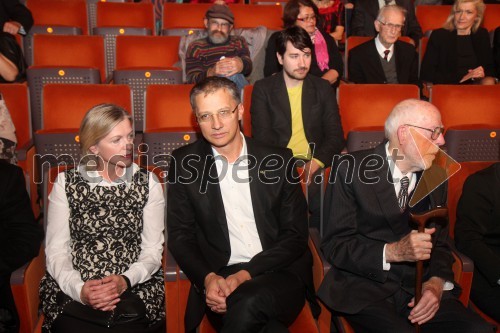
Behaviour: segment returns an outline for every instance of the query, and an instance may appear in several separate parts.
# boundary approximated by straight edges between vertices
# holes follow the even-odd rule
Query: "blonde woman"
[[[495,71],[493,57],[488,31],[480,26],[484,16],[485,6],[482,0],[456,0],[449,16],[443,27],[432,32],[422,64],[420,79],[425,82],[430,82],[436,84],[495,84]]]
[[[47,272],[41,283],[40,290],[41,307],[45,315],[44,332],[164,332],[164,287],[161,261],[163,248],[164,210],[164,199],[161,185],[154,175],[133,163],[133,142],[134,134],[131,117],[126,111],[115,105],[103,104],[90,109],[82,121],[80,129],[80,143],[83,153],[87,155],[76,168],[59,174],[49,197],[48,221],[46,236],[46,252]]]

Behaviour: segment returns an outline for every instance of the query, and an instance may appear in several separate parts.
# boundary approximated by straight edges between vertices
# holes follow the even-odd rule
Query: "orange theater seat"
[[[154,8],[153,4],[144,2],[140,3],[136,3],[132,2],[128,3],[122,2],[123,3],[111,2],[98,2],[96,10],[96,27],[123,27],[148,28],[153,35],[155,35],[155,25]]]

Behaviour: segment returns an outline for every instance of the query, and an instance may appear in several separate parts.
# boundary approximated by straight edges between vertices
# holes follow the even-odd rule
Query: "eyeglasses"
[[[403,29],[404,25],[395,24],[382,22],[381,20],[378,20],[381,24],[387,27],[392,30],[401,31]]]
[[[298,18],[297,16],[297,20],[303,22],[307,22],[314,21],[316,20],[316,16],[314,15],[310,16],[307,16],[302,18]]]
[[[409,126],[425,130],[431,132],[431,139],[433,140],[437,140],[440,135],[444,133],[444,127],[437,127],[433,129],[430,129],[414,125],[409,124],[405,124],[405,126]]]
[[[221,110],[216,113],[204,113],[197,116],[196,117],[199,123],[207,123],[213,121],[214,116],[218,115],[218,119],[226,119],[230,118],[232,114],[236,111],[239,105],[239,103],[232,111],[226,110]]]
[[[223,29],[230,29],[228,28],[232,25],[228,22],[221,22],[210,20],[209,19],[209,24],[211,28],[219,28],[219,27]]]

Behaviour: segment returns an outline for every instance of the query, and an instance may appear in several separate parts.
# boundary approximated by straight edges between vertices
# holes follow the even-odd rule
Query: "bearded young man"
[[[188,48],[186,54],[186,77],[188,83],[198,83],[207,77],[214,76],[225,77],[236,83],[240,90],[248,83],[244,77],[251,74],[252,68],[252,64],[247,43],[244,38],[230,35],[234,25],[234,16],[230,9],[225,5],[215,4],[208,9],[205,15],[204,24],[207,30],[208,36],[205,38],[199,39],[191,43]]]

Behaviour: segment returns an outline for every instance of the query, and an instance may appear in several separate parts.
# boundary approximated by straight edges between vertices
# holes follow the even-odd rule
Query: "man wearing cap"
[[[215,4],[208,9],[205,16],[204,22],[208,35],[206,38],[199,39],[191,43],[188,48],[186,54],[186,75],[188,83],[197,83],[207,77],[214,76],[226,77],[236,83],[238,88],[242,89],[244,85],[248,84],[244,76],[248,76],[252,70],[252,64],[249,51],[248,46],[244,38],[236,36],[230,36],[230,33],[233,28],[234,16],[229,7],[223,5]]]

